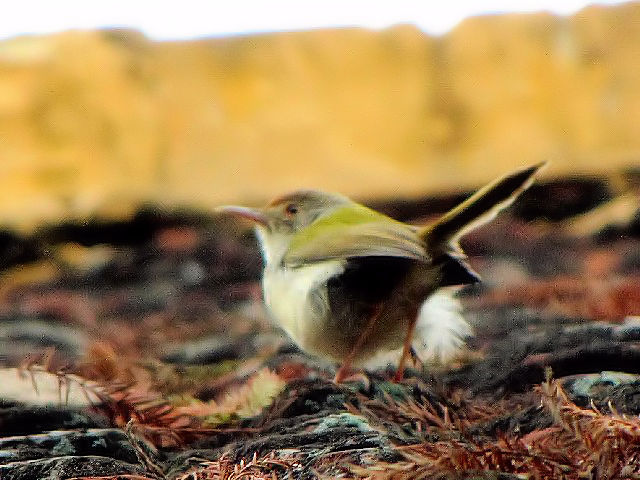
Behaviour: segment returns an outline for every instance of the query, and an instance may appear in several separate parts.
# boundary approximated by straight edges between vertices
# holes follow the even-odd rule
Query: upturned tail
[[[479,277],[464,260],[464,255],[458,244],[460,238],[472,230],[492,220],[498,213],[512,204],[517,197],[533,183],[535,174],[545,166],[547,162],[543,162],[536,165],[516,171],[498,179],[485,186],[459,205],[448,212],[435,222],[419,231],[419,235],[424,238],[430,252],[434,252],[434,260],[441,265],[443,274],[442,285],[457,285],[477,282]]]
[[[460,238],[472,230],[492,220],[501,211],[511,205],[516,198],[533,183],[535,174],[546,165],[546,161],[527,168],[519,170],[498,179],[485,186],[463,202],[445,214],[437,221],[421,230],[420,234],[433,249],[436,245],[451,246],[457,249],[457,243]]]

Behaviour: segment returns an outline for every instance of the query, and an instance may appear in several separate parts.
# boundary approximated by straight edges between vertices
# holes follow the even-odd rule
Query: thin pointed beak
[[[263,226],[268,226],[268,218],[264,212],[259,209],[254,209],[245,207],[237,206],[223,206],[215,208],[215,212],[218,213],[231,214],[239,217],[247,219]]]

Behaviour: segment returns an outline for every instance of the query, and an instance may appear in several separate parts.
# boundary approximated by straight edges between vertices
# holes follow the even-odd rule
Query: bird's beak
[[[219,213],[231,214],[243,218],[247,219],[265,227],[268,226],[268,218],[266,214],[261,210],[238,206],[222,206],[216,208],[214,212]]]

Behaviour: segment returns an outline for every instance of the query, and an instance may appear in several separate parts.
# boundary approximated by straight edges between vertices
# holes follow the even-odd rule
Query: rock
[[[14,463],[14,462],[53,457],[76,456],[94,456],[107,457],[128,463],[134,464],[138,462],[137,455],[123,431],[118,429],[87,429],[86,431],[56,430],[31,435],[0,437],[0,464]]]
[[[598,373],[578,375],[563,378],[562,384],[569,394],[572,400],[577,404],[584,407],[589,407],[593,402],[600,411],[610,411],[612,407],[617,412],[629,415],[640,415],[640,375],[611,371],[603,371]]]
[[[175,347],[167,354],[162,357],[163,360],[171,363],[188,364],[197,364],[201,365],[206,364],[217,363],[224,360],[233,360],[251,355],[255,353],[252,343],[253,334],[232,338],[222,335],[213,335]]]
[[[398,458],[392,447],[391,434],[378,425],[374,425],[371,418],[348,411],[346,405],[357,405],[366,400],[397,398],[399,402],[412,398],[426,398],[443,400],[423,385],[407,386],[384,382],[377,383],[367,392],[358,384],[337,385],[318,379],[293,381],[275,400],[271,407],[258,416],[244,421],[242,425],[246,432],[237,432],[235,437],[224,433],[224,429],[208,438],[204,438],[195,445],[196,449],[169,455],[169,471],[173,476],[195,467],[206,460],[216,461],[223,455],[232,462],[248,461],[255,455],[259,457],[269,454],[285,458],[295,451],[296,463],[299,467],[295,478],[306,478],[311,475],[317,463],[334,455],[341,456],[343,460],[358,463],[366,457],[368,461],[375,459],[393,460]]]
[[[104,416],[81,409],[64,406],[27,406],[22,404],[0,401],[0,431],[7,436],[17,436],[41,433],[45,431],[66,429],[70,430],[75,429],[105,428],[110,425]]]
[[[61,480],[81,476],[89,476],[94,477],[125,474],[145,474],[144,469],[140,466],[106,457],[96,456],[63,456],[61,457],[47,458],[21,462],[14,462],[0,465],[0,477],[4,480]]]
[[[490,341],[484,359],[459,370],[447,373],[445,382],[451,385],[458,385],[470,388],[476,393],[489,393],[499,396],[508,392],[521,392],[545,380],[546,369],[550,368],[555,378],[587,373],[598,373],[604,370],[616,370],[629,373],[639,373],[640,353],[634,345],[638,335],[637,325],[633,322],[616,325],[600,322],[563,325],[559,319],[554,326],[548,322],[533,324],[527,321],[520,325],[514,321],[514,327],[504,336]]]
[[[87,344],[87,336],[81,329],[59,324],[58,322],[35,317],[18,315],[0,319],[0,364],[11,365],[19,364],[31,355],[43,352],[46,348],[53,347],[59,355],[68,360],[77,360],[82,356]]]
[[[174,347],[171,351],[162,357],[165,362],[190,365],[199,365],[212,364],[227,360],[247,359],[260,353],[276,351],[287,342],[283,336],[274,334],[254,332],[247,334],[233,336],[225,335],[212,335]]]

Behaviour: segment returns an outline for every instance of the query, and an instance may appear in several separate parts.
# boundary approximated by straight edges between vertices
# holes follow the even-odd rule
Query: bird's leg
[[[420,369],[424,368],[424,363],[421,359],[416,351],[412,346],[409,351],[409,352],[414,368],[420,368]]]
[[[341,383],[347,378],[350,371],[353,360],[356,355],[368,337],[381,311],[381,305],[376,306],[369,319],[367,324],[349,353],[336,373],[334,379],[334,383]]]
[[[411,355],[413,335],[417,321],[417,315],[413,315],[408,327],[404,342],[402,354],[394,378],[394,382],[400,382],[403,378],[404,371],[405,365],[407,358]]]

